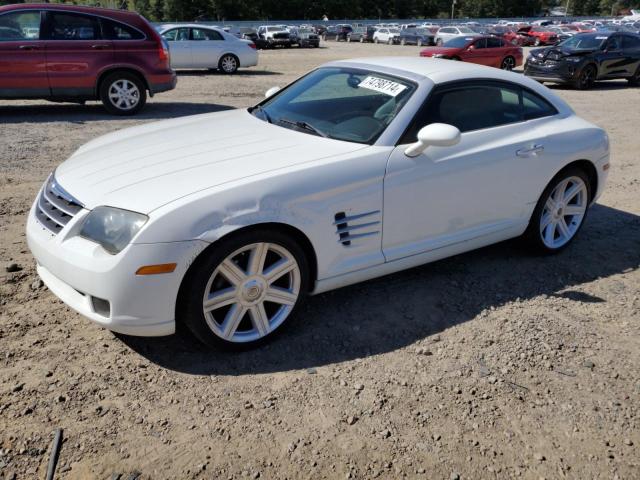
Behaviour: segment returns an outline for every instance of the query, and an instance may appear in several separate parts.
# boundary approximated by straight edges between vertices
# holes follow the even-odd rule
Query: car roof
[[[6,11],[17,10],[42,9],[52,10],[69,11],[98,15],[130,16],[135,17],[141,17],[137,12],[117,9],[111,9],[100,7],[94,7],[66,4],[42,3],[21,3],[19,4],[15,4],[3,6],[0,6],[0,12]]]
[[[174,28],[184,27],[187,28],[201,28],[219,31],[220,33],[225,31],[220,27],[210,25],[195,23],[180,23],[178,24],[163,24],[159,27],[162,31]]]

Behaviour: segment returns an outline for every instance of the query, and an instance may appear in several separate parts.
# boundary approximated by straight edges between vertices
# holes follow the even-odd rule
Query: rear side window
[[[477,40],[477,41],[473,43],[475,49],[483,49],[487,47],[487,39],[485,38]]]
[[[551,104],[536,94],[513,84],[490,82],[476,84],[472,83],[462,84],[458,86],[448,86],[437,89],[431,94],[400,141],[400,144],[408,144],[416,141],[418,130],[432,123],[443,123],[456,126],[462,133],[505,125],[548,116],[554,115],[558,112]]]
[[[189,41],[189,28],[176,28],[163,33],[161,36],[168,41]]]
[[[554,115],[558,113],[556,109],[551,104],[541,97],[534,93],[524,89],[522,94],[523,116],[525,121]]]
[[[101,18],[104,38],[111,40],[141,40],[145,38],[145,35],[141,32],[134,28],[113,20]]]
[[[40,34],[40,11],[31,11],[23,12],[19,11],[5,14],[0,16],[0,42],[12,41],[39,40]]]
[[[218,32],[213,30],[205,29],[200,29],[194,28],[191,29],[192,33],[192,40],[218,40],[216,41],[224,40],[223,36]]]
[[[49,39],[54,40],[96,40],[101,39],[101,31],[98,19],[90,16],[72,13],[50,12],[48,14]]]
[[[504,45],[502,40],[498,38],[492,37],[491,37],[487,39],[487,47],[490,48],[498,48],[503,46]]]
[[[626,35],[624,36],[623,37],[623,48],[626,49],[633,49],[635,50],[640,49],[640,37],[635,37]]]

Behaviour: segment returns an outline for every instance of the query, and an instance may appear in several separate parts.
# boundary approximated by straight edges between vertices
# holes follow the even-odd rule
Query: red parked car
[[[135,114],[145,105],[148,91],[149,95],[173,89],[176,84],[176,76],[170,65],[168,48],[147,20],[133,12],[66,5],[42,4],[21,4],[0,7],[0,99],[42,99],[83,103],[88,100],[100,100],[111,114],[126,115]]]
[[[441,47],[430,47],[425,49],[420,52],[421,57],[443,58],[470,62],[499,68],[507,70],[511,70],[517,66],[522,65],[523,59],[523,53],[522,48],[512,44],[500,38],[491,36],[484,36],[482,37],[457,37],[450,40]]]
[[[527,26],[519,29],[517,33],[529,36],[533,39],[533,43],[535,46],[546,45],[554,45],[559,41],[557,34],[553,31],[545,27],[537,26]]]
[[[508,42],[520,46],[532,46],[534,43],[534,38],[527,35],[518,33],[515,30],[509,29],[502,33],[501,37]]]

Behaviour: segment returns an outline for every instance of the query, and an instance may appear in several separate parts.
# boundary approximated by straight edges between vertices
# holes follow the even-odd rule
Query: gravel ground
[[[25,216],[37,191],[49,172],[84,142],[112,130],[164,118],[252,105],[272,85],[282,86],[314,66],[333,59],[375,55],[416,55],[417,47],[329,43],[329,48],[261,52],[260,66],[230,77],[204,72],[181,72],[177,90],[155,97],[140,116],[129,120],[107,116],[97,103],[86,106],[40,102],[0,102],[0,479],[44,478],[54,429],[65,429],[57,477],[66,479],[317,478],[640,478],[640,184],[639,89],[628,89],[625,82],[606,82],[587,92],[556,89],[582,116],[608,130],[612,144],[612,168],[608,186],[577,241],[561,255],[542,258],[531,256],[513,241],[412,270],[311,298],[294,324],[274,342],[259,350],[238,354],[205,351],[185,334],[155,340],[116,336],[93,325],[64,306],[39,281],[24,239]],[[9,263],[17,263],[18,272],[6,272]]]

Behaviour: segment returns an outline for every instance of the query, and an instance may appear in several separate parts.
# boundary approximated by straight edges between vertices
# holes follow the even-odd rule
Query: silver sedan
[[[164,25],[158,28],[160,34],[169,46],[171,57],[171,65],[174,69],[197,68],[218,69],[223,73],[230,74],[235,73],[238,68],[256,66],[258,62],[258,55],[255,44],[248,40],[240,39],[218,28],[197,24],[182,24],[178,25]]]

